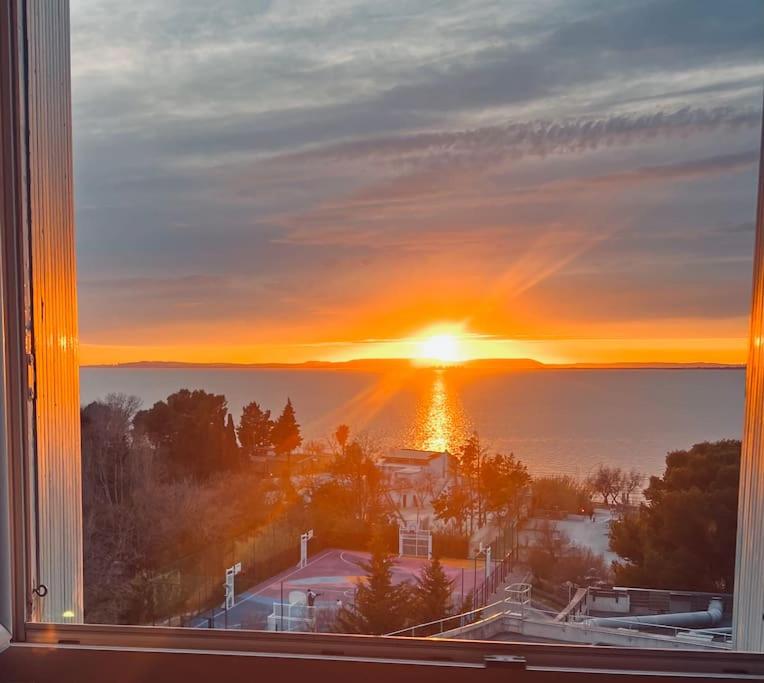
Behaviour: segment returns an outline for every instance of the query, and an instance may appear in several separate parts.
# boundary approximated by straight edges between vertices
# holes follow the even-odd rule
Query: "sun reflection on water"
[[[462,406],[457,388],[445,369],[437,369],[432,372],[432,380],[421,397],[414,427],[415,448],[426,450],[456,452],[466,439],[470,431],[470,427]]]

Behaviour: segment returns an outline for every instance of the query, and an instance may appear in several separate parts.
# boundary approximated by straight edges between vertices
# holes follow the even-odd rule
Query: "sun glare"
[[[460,347],[459,340],[454,335],[446,334],[440,334],[425,338],[420,343],[417,356],[420,360],[435,361],[442,363],[452,363],[461,360]]]

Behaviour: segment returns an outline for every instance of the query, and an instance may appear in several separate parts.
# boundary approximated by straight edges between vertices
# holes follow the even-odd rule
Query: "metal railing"
[[[490,574],[479,584],[473,588],[472,595],[472,606],[475,607],[485,606],[489,599],[500,587],[505,581],[510,574],[512,566],[512,552],[510,551],[505,555],[503,559],[495,562]]]
[[[469,624],[479,620],[483,612],[496,606],[505,604],[506,600],[502,599],[487,605],[458,614],[404,628],[384,635],[389,636],[406,636],[415,637],[420,630],[420,635],[425,635],[430,636]]]

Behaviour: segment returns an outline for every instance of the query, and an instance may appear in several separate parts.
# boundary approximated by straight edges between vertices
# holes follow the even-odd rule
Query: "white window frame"
[[[32,276],[40,220],[52,221],[46,229],[58,232],[59,243],[49,246],[53,254],[73,254],[71,170],[71,128],[69,66],[68,0],[0,0],[0,267],[0,313],[4,327],[1,343],[0,422],[0,623],[17,647],[116,653],[205,652],[219,656],[284,660],[353,663],[371,671],[377,664],[440,667],[438,677],[456,681],[478,669],[490,672],[493,666],[510,667],[524,680],[527,673],[594,675],[643,672],[645,676],[744,678],[764,676],[764,655],[739,652],[655,650],[556,645],[317,634],[300,634],[32,622],[35,605],[33,591],[39,588],[40,559],[35,551],[41,538],[36,518],[36,465],[47,420],[71,420],[72,411],[51,415],[39,374],[33,373],[42,348],[34,339],[35,305],[42,290],[48,305],[45,334],[57,333],[56,325],[69,325],[76,316],[76,294],[70,287],[58,295]],[[743,478],[759,466],[758,455],[764,453],[764,360],[759,360],[764,334],[764,254],[763,179],[760,172],[754,274],[754,292],[743,455]],[[751,530],[752,515],[764,516],[764,493],[742,482],[740,519]],[[755,562],[764,552],[764,522],[759,521],[754,536],[738,540],[738,562]],[[736,606],[737,632],[747,629],[746,650],[759,650],[762,634],[749,626]],[[66,340],[45,361],[53,367],[71,362]],[[41,100],[33,100],[35,94],[59,103],[58,116],[40,119]],[[754,590],[754,611],[762,612],[764,566]],[[51,190],[52,181],[68,173],[69,189],[62,195]],[[67,439],[79,438],[79,418],[67,426]],[[42,446],[67,457],[59,442]],[[48,175],[34,171],[43,161],[49,165]],[[526,661],[493,660],[489,658],[520,657]],[[748,579],[738,574],[739,587]],[[61,334],[72,335],[71,325]]]

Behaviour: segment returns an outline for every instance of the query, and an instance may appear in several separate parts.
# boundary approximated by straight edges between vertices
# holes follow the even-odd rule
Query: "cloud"
[[[739,223],[733,225],[725,226],[719,230],[724,233],[741,234],[753,233],[755,230],[755,225],[753,221],[748,221]]]
[[[662,316],[674,304],[678,315],[703,316],[702,301],[707,300],[709,321],[718,319],[735,295],[747,287],[748,226],[753,212],[753,149],[760,125],[761,40],[764,6],[757,0],[720,4],[712,0],[499,2],[486,0],[391,0],[385,3],[340,0],[294,3],[283,0],[137,0],[72,0],[75,159],[83,340],[106,334],[111,342],[170,337],[179,343],[225,329],[228,338],[267,337],[296,344],[321,334],[337,339],[375,336],[372,326],[417,327],[422,316],[479,310],[482,324],[531,332],[543,314],[556,315],[554,301],[579,294],[601,325],[633,316]],[[626,269],[635,273],[614,296],[608,295],[610,278]],[[669,279],[662,256],[687,275],[680,283]],[[512,310],[503,308],[507,293],[515,291]],[[583,271],[592,281],[564,278]],[[584,304],[569,307],[584,320]]]
[[[496,161],[509,157],[517,159],[526,156],[544,157],[550,155],[594,151],[602,147],[625,146],[661,138],[674,139],[724,129],[755,128],[760,124],[761,112],[754,109],[735,109],[730,107],[702,108],[685,107],[674,111],[659,111],[648,114],[620,114],[603,117],[584,117],[575,119],[549,120],[544,119],[464,130],[442,131],[351,141],[272,159],[273,164],[335,161],[340,162],[363,160],[377,162],[393,161],[399,164],[441,164],[450,168],[465,160],[472,163]]]

